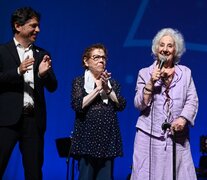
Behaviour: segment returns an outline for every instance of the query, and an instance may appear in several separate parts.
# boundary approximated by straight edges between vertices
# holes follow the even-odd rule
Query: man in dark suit
[[[23,164],[25,175],[25,179],[30,180],[38,180],[42,179],[42,170],[44,151],[44,134],[46,127],[46,106],[44,92],[44,87],[50,92],[54,92],[57,87],[57,81],[52,68],[51,60],[49,54],[45,50],[34,45],[37,35],[40,30],[39,26],[40,16],[36,11],[29,7],[24,7],[16,10],[11,17],[11,23],[14,36],[13,40],[6,44],[0,46],[0,179],[2,178],[12,152],[17,142],[19,142],[19,146],[22,157]]]

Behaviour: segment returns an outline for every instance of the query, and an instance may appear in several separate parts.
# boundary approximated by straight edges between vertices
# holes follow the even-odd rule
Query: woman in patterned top
[[[120,94],[120,86],[118,82],[111,78],[111,74],[106,70],[107,54],[106,48],[101,44],[94,44],[84,50],[82,61],[85,72],[83,76],[76,77],[73,82],[72,89],[72,107],[76,113],[75,118],[75,123],[71,153],[78,158],[79,164],[79,180],[87,179],[88,180],[98,179],[109,180],[113,179],[113,162],[115,157],[122,156],[122,142],[117,114],[117,111],[123,111],[126,105],[126,101]]]

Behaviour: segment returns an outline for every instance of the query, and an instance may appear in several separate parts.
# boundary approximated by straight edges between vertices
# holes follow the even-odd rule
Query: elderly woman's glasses
[[[104,61],[108,60],[107,59],[106,56],[94,55],[90,57],[95,61],[97,61],[101,59]]]

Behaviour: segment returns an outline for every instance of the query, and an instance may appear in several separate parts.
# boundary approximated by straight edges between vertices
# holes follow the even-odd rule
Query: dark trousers
[[[113,180],[113,168],[114,160],[112,159],[96,158],[82,157],[79,161],[79,180]]]
[[[43,163],[44,145],[44,140],[43,136],[39,133],[35,117],[33,116],[23,115],[18,123],[19,124],[4,127],[0,126],[0,179],[2,178],[10,157],[15,146],[18,141],[19,145],[20,151],[22,155],[22,160],[24,169],[25,179],[28,180],[41,180],[42,178],[42,167]]]

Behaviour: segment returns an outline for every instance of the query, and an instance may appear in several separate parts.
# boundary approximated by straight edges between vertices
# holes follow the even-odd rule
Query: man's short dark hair
[[[40,19],[40,14],[36,11],[30,7],[23,7],[21,8],[20,8],[14,11],[14,12],[11,17],[11,25],[13,33],[16,33],[15,24],[15,23],[22,26],[29,20],[33,18],[36,18],[39,23]]]

